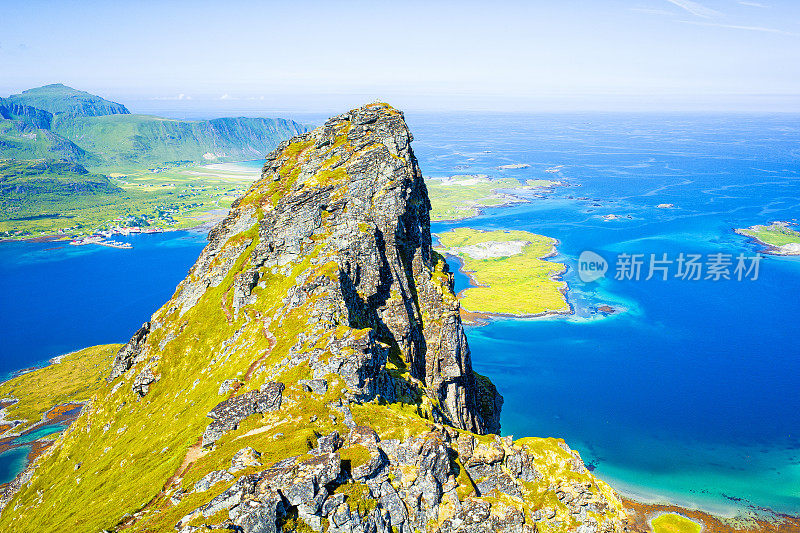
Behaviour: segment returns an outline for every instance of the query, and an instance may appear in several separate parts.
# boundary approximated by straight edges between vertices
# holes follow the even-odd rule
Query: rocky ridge
[[[248,532],[294,531],[377,532],[579,531],[583,533],[626,531],[626,515],[616,493],[586,470],[579,455],[558,439],[498,437],[501,397],[489,380],[474,373],[447,262],[431,248],[428,196],[402,113],[377,102],[328,120],[322,127],[281,144],[266,160],[262,176],[209,235],[209,243],[173,296],[118,353],[104,388],[65,433],[3,498],[0,530],[37,531],[69,526],[79,531],[115,530],[196,532],[218,529]]]

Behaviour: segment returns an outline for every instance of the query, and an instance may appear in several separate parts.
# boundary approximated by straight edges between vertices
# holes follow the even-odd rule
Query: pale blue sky
[[[134,110],[213,107],[231,110],[291,109],[325,112],[379,98],[409,109],[563,110],[568,109],[671,109],[800,110],[800,0],[592,0],[415,2],[205,1],[90,1],[0,0],[4,26],[0,37],[0,96],[45,83],[61,82],[131,104]]]

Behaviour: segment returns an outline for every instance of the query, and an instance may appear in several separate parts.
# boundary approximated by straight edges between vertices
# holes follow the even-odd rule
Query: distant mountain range
[[[308,130],[304,126],[288,119],[254,118],[224,118],[202,121],[180,121],[148,115],[133,115],[124,105],[60,84],[54,84],[29,90],[0,99],[0,159],[28,160],[33,159],[63,160],[110,172],[111,167],[138,168],[169,163],[213,162],[262,158],[282,141]]]

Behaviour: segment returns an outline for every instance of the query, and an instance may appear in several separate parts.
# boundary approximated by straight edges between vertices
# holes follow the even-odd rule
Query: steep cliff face
[[[51,125],[53,117],[51,113],[30,106],[19,104],[0,97],[0,118],[10,120],[16,120],[35,129],[49,129]]]
[[[211,233],[210,243],[178,290],[173,307],[182,315],[210,288],[222,281],[234,265],[240,270],[234,283],[231,306],[234,314],[252,298],[251,293],[266,271],[288,274],[293,266],[308,261],[309,266],[289,289],[286,303],[269,319],[280,324],[285,314],[303,307],[313,307],[303,335],[309,346],[317,346],[324,336],[338,327],[366,331],[358,340],[354,336],[336,348],[341,354],[353,350],[359,357],[326,360],[313,350],[295,350],[291,355],[291,366],[307,362],[316,378],[339,372],[360,402],[380,397],[395,402],[397,396],[381,372],[391,352],[401,357],[413,377],[422,381],[440,407],[433,412],[448,424],[480,433],[500,430],[492,412],[485,421],[477,409],[476,382],[472,373],[470,356],[444,260],[432,252],[428,213],[430,208],[424,182],[410,147],[411,137],[400,114],[385,107],[364,108],[329,121],[323,128],[282,145],[266,159],[261,181],[238,202],[223,223]],[[258,235],[230,247],[227,242],[253,227]],[[240,266],[235,261],[251,243],[255,246]]]
[[[115,114],[102,116],[72,116],[54,121],[53,131],[64,137],[73,141],[89,152],[98,156],[105,164],[122,165],[145,165],[179,161],[192,161],[196,162],[238,160],[261,158],[265,152],[276,147],[279,142],[306,131],[305,127],[290,120],[282,119],[237,117],[200,121],[181,121],[146,115]]]
[[[61,528],[202,531],[221,528],[249,532],[282,531],[382,532],[443,531],[624,531],[625,514],[615,493],[586,470],[578,454],[556,439],[498,438],[501,398],[489,380],[474,374],[447,263],[431,249],[428,197],[402,114],[385,104],[372,104],[329,120],[324,126],[281,144],[266,160],[262,176],[209,235],[209,243],[173,296],[118,353],[104,388],[59,441],[4,496],[0,528],[36,531]]]

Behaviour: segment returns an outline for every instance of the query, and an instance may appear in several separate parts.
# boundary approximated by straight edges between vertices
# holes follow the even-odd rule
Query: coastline
[[[485,215],[485,210],[490,209],[496,209],[509,207],[517,204],[532,203],[532,199],[528,198],[521,194],[514,192],[538,189],[546,193],[551,193],[555,187],[566,187],[570,185],[562,181],[558,181],[546,186],[527,188],[529,186],[523,186],[515,188],[506,188],[500,187],[493,190],[493,194],[504,201],[501,203],[493,205],[477,205],[469,206],[475,211],[474,214],[462,216],[457,218],[437,218],[431,217],[431,223],[448,223],[459,222],[479,217]],[[537,199],[546,199],[543,193]]]
[[[626,496],[620,495],[624,506],[629,515],[633,520],[633,526],[637,529],[643,531],[651,531],[650,522],[659,516],[665,514],[676,514],[687,518],[701,525],[701,532],[716,533],[794,533],[800,530],[800,516],[795,516],[773,512],[768,509],[762,510],[762,514],[771,515],[766,517],[754,512],[744,515],[739,515],[732,517],[723,517],[701,510],[682,507],[668,503],[645,503]]]
[[[206,172],[190,171],[199,176],[211,174],[215,172],[220,173],[221,177],[235,178],[254,177],[257,181],[261,171],[241,164],[251,161],[264,161],[260,159],[250,159],[221,163],[198,163],[194,168]],[[18,237],[0,237],[0,244],[18,242],[44,243],[70,241],[87,235],[70,235],[62,233],[50,233],[41,235]],[[204,219],[208,214],[221,210],[217,205],[206,210],[198,212],[184,220],[195,220],[197,223],[177,228],[168,226],[153,225],[163,232],[193,230],[208,223]],[[228,210],[224,209],[226,215]],[[218,221],[222,219],[224,214]]]
[[[171,227],[164,228],[160,227],[161,231],[150,233],[141,233],[137,235],[143,235],[178,232],[182,231],[201,232],[208,231],[221,221],[223,220],[228,211],[227,210],[211,209],[191,218],[198,224],[179,228]],[[0,239],[0,245],[7,243],[60,243],[73,241],[74,237],[62,235],[55,234],[45,236],[27,237],[16,239]],[[98,246],[102,246],[119,249],[130,249],[126,247],[112,246],[102,243],[87,243],[84,245],[94,244]],[[224,211],[224,214],[219,215],[217,211]]]

